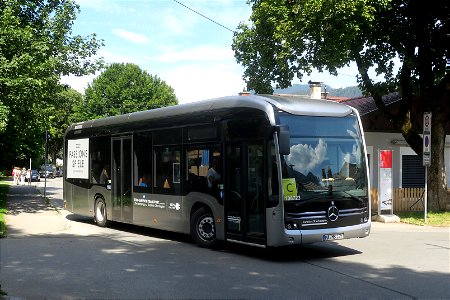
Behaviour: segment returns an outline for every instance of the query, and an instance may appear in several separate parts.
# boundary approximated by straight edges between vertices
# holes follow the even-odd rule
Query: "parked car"
[[[62,177],[63,175],[63,169],[61,168],[57,168],[55,172],[55,177]]]
[[[30,174],[31,176],[31,181],[40,181],[40,175],[38,171],[39,170],[33,169],[32,168],[31,173],[29,169],[26,173],[26,181],[29,181],[30,179]]]
[[[55,173],[56,169],[53,165],[42,165],[40,170],[39,173],[41,178],[44,177],[50,178],[54,178],[55,177]]]

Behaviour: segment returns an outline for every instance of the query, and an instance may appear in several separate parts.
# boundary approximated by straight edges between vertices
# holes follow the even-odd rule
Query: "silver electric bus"
[[[109,221],[124,222],[164,230],[190,234],[195,242],[204,247],[213,246],[218,240],[267,247],[366,237],[371,229],[368,170],[363,132],[358,112],[353,108],[331,101],[272,95],[252,96],[231,96],[77,123],[70,126],[65,133],[64,160],[64,198],[67,209],[75,214],[93,216],[98,226],[106,226]]]

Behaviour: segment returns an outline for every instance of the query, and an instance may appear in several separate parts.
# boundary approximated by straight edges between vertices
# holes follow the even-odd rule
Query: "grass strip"
[[[2,238],[6,237],[7,233],[6,222],[7,204],[6,199],[7,201],[7,195],[9,188],[9,183],[4,181],[3,180],[2,182],[0,178],[0,238]]]
[[[6,237],[6,224],[7,202],[6,203],[9,187],[9,183],[1,180],[3,179],[0,176],[0,238],[2,238]],[[4,291],[3,291],[0,283],[0,296],[5,296],[8,294]]]
[[[399,212],[397,214],[402,222],[421,226],[425,225],[432,226],[450,226],[450,212],[429,212],[427,215],[427,223],[424,222],[424,212]]]

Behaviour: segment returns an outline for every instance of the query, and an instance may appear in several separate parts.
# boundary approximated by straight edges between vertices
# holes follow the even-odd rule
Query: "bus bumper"
[[[371,221],[361,224],[356,225],[337,228],[331,228],[311,230],[285,230],[285,234],[287,239],[287,245],[298,244],[304,244],[320,242],[327,241],[332,241],[344,239],[357,238],[362,238],[367,237],[370,233],[371,225]]]

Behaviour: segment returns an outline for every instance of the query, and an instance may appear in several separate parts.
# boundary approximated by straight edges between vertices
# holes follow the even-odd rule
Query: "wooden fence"
[[[393,188],[393,207],[394,213],[398,212],[419,211],[424,211],[424,202],[423,198],[424,188]],[[378,212],[378,191],[375,187],[371,189],[372,209],[372,213],[375,214]]]

